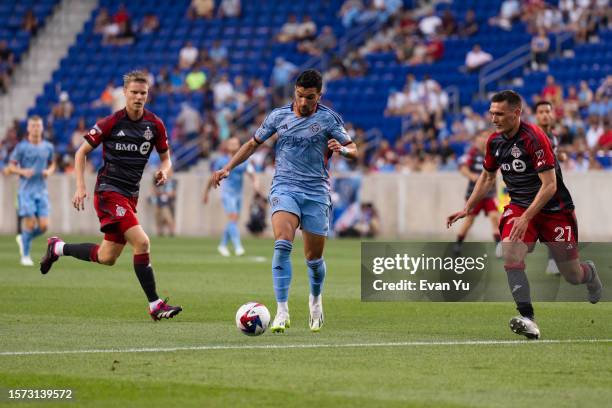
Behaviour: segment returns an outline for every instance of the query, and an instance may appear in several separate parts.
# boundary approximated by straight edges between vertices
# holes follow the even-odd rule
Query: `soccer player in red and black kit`
[[[492,225],[494,241],[498,244],[498,248],[495,253],[501,258],[501,239],[498,228],[499,220],[499,213],[495,197],[496,193],[495,184],[481,201],[476,204],[463,223],[457,236],[457,240],[452,250],[458,257],[461,252],[462,243],[473,224],[475,217],[482,211],[486,214]],[[479,176],[483,169],[484,156],[487,137],[483,132],[475,138],[473,145],[465,155],[461,157],[459,170],[469,181],[466,193],[466,201],[468,200],[475,186]]]
[[[157,295],[154,276],[150,261],[150,241],[135,215],[141,177],[154,146],[162,162],[154,177],[159,186],[166,182],[171,165],[166,129],[160,118],[144,108],[149,88],[147,77],[143,72],[134,71],[124,75],[124,92],[127,107],[99,121],[85,136],[85,141],[77,151],[75,157],[76,189],[72,202],[76,211],[83,210],[88,193],[85,185],[84,172],[87,155],[99,145],[103,145],[104,164],[98,173],[94,196],[94,205],[105,237],[100,245],[89,243],[69,244],[56,237],[49,237],[47,251],[41,260],[40,269],[43,274],[47,273],[53,264],[62,255],[72,256],[78,259],[112,266],[122,252],[127,241],[132,246],[134,267],[137,277],[148,299],[150,316],[155,320],[173,317],[182,311],[181,307],[169,305]]]
[[[559,141],[557,136],[553,133],[554,119],[554,110],[551,102],[543,100],[536,103],[533,110],[535,114],[535,119],[536,123],[545,133],[548,137],[551,143],[551,146],[556,157],[559,162],[563,162],[567,157],[565,153],[558,151]],[[546,269],[546,273],[555,275],[559,275],[560,273],[552,254],[552,252],[549,248],[549,261]]]
[[[572,198],[564,183],[548,137],[537,126],[521,121],[522,102],[520,97],[515,91],[503,91],[494,95],[491,101],[490,114],[496,130],[487,140],[484,169],[464,209],[447,217],[447,227],[468,214],[471,210],[486,194],[495,182],[497,168],[501,168],[504,181],[508,189],[511,201],[505,208],[500,223],[505,267],[510,288],[520,315],[510,320],[510,327],[515,333],[523,335],[530,339],[539,339],[540,331],[535,322],[528,281],[526,276],[524,258],[538,239],[551,247],[562,276],[571,284],[586,284],[590,303],[596,303],[601,299],[602,285],[592,261],[579,262],[577,249],[578,233]]]

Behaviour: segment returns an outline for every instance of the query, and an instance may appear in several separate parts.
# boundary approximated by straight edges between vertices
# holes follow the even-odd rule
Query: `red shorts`
[[[536,241],[544,242],[551,248],[554,258],[559,261],[566,261],[578,258],[578,251],[577,247],[578,239],[578,232],[577,221],[573,210],[551,213],[540,212],[531,220],[529,224],[523,240],[532,251]],[[504,209],[500,223],[500,232],[502,240],[510,235],[513,224],[510,220],[520,216],[525,212],[525,208],[512,204],[508,204]]]
[[[485,214],[494,211],[498,211],[496,200],[493,198],[483,198],[474,206],[469,215],[477,216],[480,212],[484,210]]]
[[[94,193],[94,206],[100,222],[100,231],[104,233],[104,239],[110,241],[121,244],[127,243],[124,236],[125,231],[134,226],[140,224],[135,214],[138,197],[127,197],[119,193],[111,191],[103,191]]]

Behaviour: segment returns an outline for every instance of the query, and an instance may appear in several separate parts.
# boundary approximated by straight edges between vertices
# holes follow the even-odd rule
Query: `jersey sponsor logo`
[[[511,169],[517,172],[521,173],[525,171],[527,167],[525,162],[519,159],[514,159],[511,164],[507,163],[502,163],[501,167],[503,171],[510,171]]]
[[[121,217],[123,217],[126,213],[127,210],[123,207],[118,205],[116,205],[116,216]]]
[[[310,129],[313,134],[317,134],[321,130],[321,126],[316,122],[310,126]]]
[[[116,135],[117,137],[121,137],[126,136],[125,132],[122,130],[120,130]]]
[[[144,133],[143,132],[143,137],[148,141],[152,139],[154,135],[153,136],[153,132],[150,129],[148,125],[147,127]]]
[[[515,145],[514,145],[511,150],[511,155],[517,159],[522,155],[521,150]]]
[[[138,147],[136,144],[126,143],[117,143],[119,142],[115,143],[115,150],[122,151],[129,151],[134,152],[138,151]]]
[[[149,151],[151,147],[151,143],[147,142],[142,143],[139,150],[142,155],[146,155]]]

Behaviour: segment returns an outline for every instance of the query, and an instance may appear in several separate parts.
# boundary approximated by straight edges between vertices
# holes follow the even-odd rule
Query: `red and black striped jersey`
[[[459,166],[466,166],[470,172],[477,175],[481,174],[483,169],[484,155],[476,146],[472,146],[459,160]],[[474,189],[476,182],[469,180],[467,189],[466,194],[466,200],[470,197]],[[494,198],[496,194],[496,187],[492,187],[490,191],[486,194],[485,198]]]
[[[86,141],[94,148],[101,144],[103,145],[103,165],[98,172],[95,191],[114,191],[127,196],[138,196],[140,180],[154,146],[159,154],[168,151],[168,142],[166,129],[161,119],[151,112],[145,109],[142,117],[138,120],[130,120],[126,110],[122,109],[98,121],[85,137]]]
[[[564,183],[559,165],[555,157],[549,138],[541,129],[534,125],[522,121],[518,131],[512,138],[500,133],[494,133],[488,138],[484,163],[484,168],[488,171],[493,172],[500,168],[511,199],[511,203],[527,208],[532,203],[542,184],[537,173],[555,168],[557,183],[556,193],[541,210],[547,212],[555,212],[574,209],[574,205],[570,194]]]

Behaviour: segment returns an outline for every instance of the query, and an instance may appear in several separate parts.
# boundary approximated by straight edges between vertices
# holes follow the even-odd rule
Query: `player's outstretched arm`
[[[228,177],[231,170],[242,163],[246,160],[252,155],[259,145],[256,141],[252,138],[241,146],[240,148],[225,167],[213,173],[212,179],[213,185],[215,188],[219,186],[222,179]]]
[[[458,212],[454,213],[447,217],[447,228],[460,219],[465,217],[480,200],[482,200],[495,184],[496,176],[496,172],[490,172],[486,170],[483,170],[477,181],[473,191],[466,203],[465,208]]]
[[[34,170],[30,168],[22,168],[12,161],[9,161],[7,168],[7,175],[16,174],[25,178],[29,178],[33,176],[34,174]]]
[[[72,200],[72,204],[77,211],[84,210],[85,199],[87,195],[84,172],[85,172],[86,161],[87,155],[95,148],[88,142],[83,142],[75,154],[75,166],[76,186],[76,190]]]

